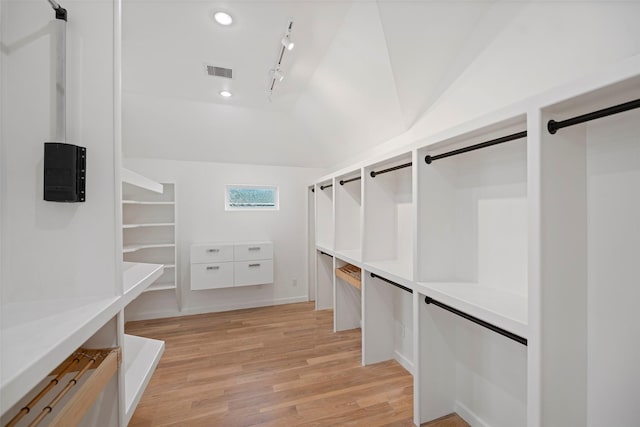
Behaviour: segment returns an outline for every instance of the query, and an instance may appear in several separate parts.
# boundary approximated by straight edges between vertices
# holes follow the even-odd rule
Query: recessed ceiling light
[[[232,93],[226,90],[223,90],[218,93],[223,97],[227,98],[232,96]]]
[[[220,11],[214,13],[213,17],[214,17],[215,21],[221,25],[226,26],[230,25],[233,21],[233,18],[228,13]]]

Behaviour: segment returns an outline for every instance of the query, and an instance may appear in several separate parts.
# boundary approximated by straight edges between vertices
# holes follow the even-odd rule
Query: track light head
[[[294,47],[295,45],[293,41],[292,42],[288,34],[280,40],[282,44],[287,50],[291,51]]]
[[[280,69],[275,69],[273,72],[273,76],[277,81],[282,82],[284,78],[284,75]]]

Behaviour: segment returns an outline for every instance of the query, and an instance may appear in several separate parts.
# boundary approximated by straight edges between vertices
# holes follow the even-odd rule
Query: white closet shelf
[[[164,269],[162,264],[135,263],[129,262],[123,262],[123,281],[124,285],[123,306],[125,306],[147,289],[151,285],[163,274]]]
[[[175,243],[160,243],[156,244],[145,244],[127,245],[123,247],[123,253],[129,253],[137,251],[143,249],[164,248],[169,247],[175,247]]]
[[[354,250],[338,250],[334,251],[334,255],[338,258],[349,263],[354,265],[358,267],[362,267],[362,254],[360,250],[356,249]]]
[[[177,286],[173,283],[154,283],[144,290],[143,292],[149,292],[165,290],[175,290]]]
[[[175,202],[171,201],[152,201],[132,200],[123,200],[122,202],[123,204],[138,205],[175,205]]]
[[[379,275],[403,285],[411,289],[415,286],[412,280],[413,276],[413,270],[412,266],[409,262],[398,260],[384,260],[382,261],[376,261],[364,262],[362,268],[377,275]]]
[[[476,283],[444,282],[415,283],[414,291],[454,308],[506,330],[524,338],[528,338],[528,301],[526,297],[493,288],[481,286]]]
[[[143,393],[146,388],[155,369],[164,351],[164,342],[157,340],[139,337],[124,334],[124,352],[123,352],[125,376],[125,400],[126,404],[125,415],[125,426],[129,423]]]
[[[151,191],[157,193],[162,194],[164,191],[163,185],[144,176],[132,171],[122,167],[121,172],[121,176],[122,182]]]
[[[320,251],[324,252],[333,256],[334,254],[334,250],[323,244],[318,243],[316,244],[316,248],[319,252]]]
[[[93,335],[122,308],[121,298],[115,296],[111,297],[51,300],[21,304],[11,304],[3,306],[2,325],[0,332],[0,345],[2,352],[0,375],[0,400],[2,404],[2,410],[8,409],[18,401],[44,378],[61,362]],[[37,313],[39,318],[26,320]]]
[[[172,223],[147,223],[127,224],[123,224],[122,228],[124,229],[128,229],[146,227],[168,227],[175,226],[175,223],[171,222]]]

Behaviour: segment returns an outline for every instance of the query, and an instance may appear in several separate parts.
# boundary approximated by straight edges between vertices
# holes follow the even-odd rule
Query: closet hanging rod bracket
[[[499,144],[527,137],[527,131],[523,131],[517,133],[498,138],[466,147],[433,156],[429,155],[425,156],[425,163],[430,164],[434,161],[440,159],[476,150]]]
[[[547,124],[547,129],[550,134],[555,134],[560,129],[593,120],[616,114],[638,108],[640,108],[640,99],[631,101],[585,114],[561,121],[549,120]]]
[[[64,8],[54,0],[48,0],[51,6],[54,10],[56,19],[67,21],[67,10]]]
[[[371,177],[374,178],[378,175],[394,171],[408,167],[412,167],[412,162],[409,162],[404,164],[389,168],[378,171],[371,171],[370,174]]]
[[[501,328],[464,312],[445,304],[435,300],[428,296],[425,296],[425,302],[427,305],[432,304],[461,317],[508,338],[521,344],[527,346],[527,339]]]

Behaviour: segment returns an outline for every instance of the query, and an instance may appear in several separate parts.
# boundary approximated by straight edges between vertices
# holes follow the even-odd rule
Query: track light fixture
[[[292,21],[289,21],[286,31],[283,38],[281,40],[281,45],[280,52],[275,65],[271,70],[272,79],[269,88],[269,99],[271,99],[270,96],[273,92],[276,82],[282,82],[284,78],[284,75],[281,69],[283,59],[285,52],[290,51],[294,48],[295,45],[291,39],[291,34],[293,23]]]

